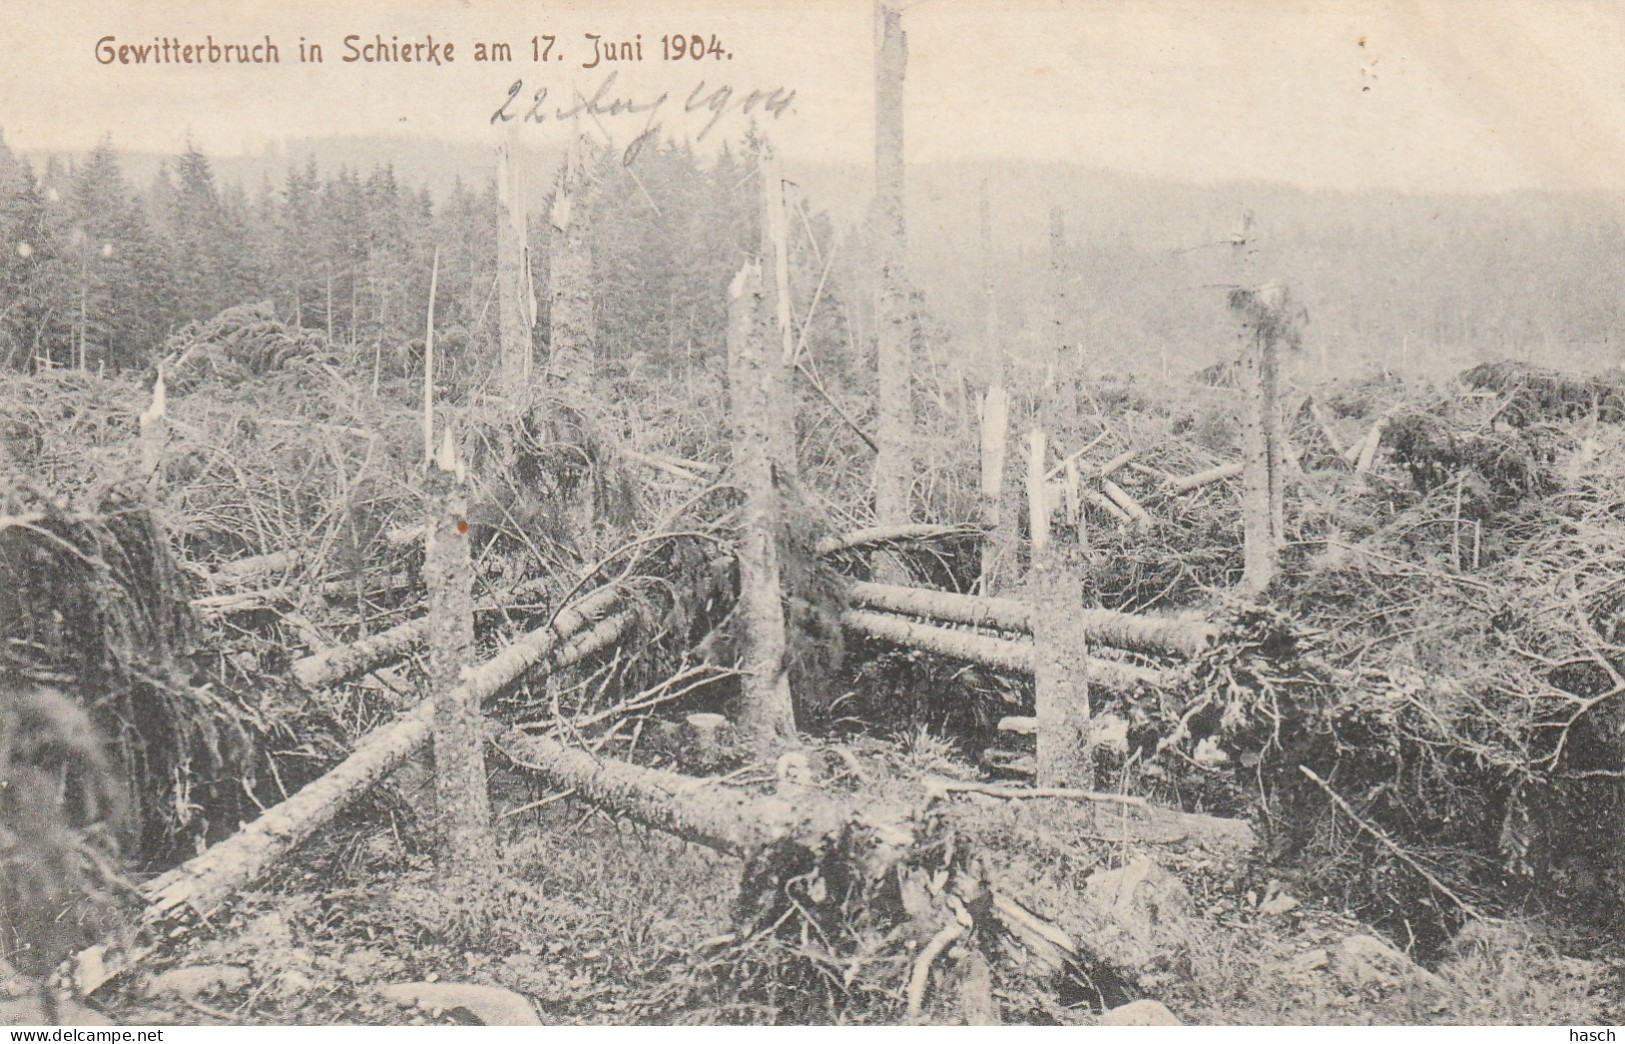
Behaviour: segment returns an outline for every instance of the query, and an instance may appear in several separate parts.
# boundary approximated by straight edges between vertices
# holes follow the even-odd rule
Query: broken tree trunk
[[[1070,277],[1064,209],[1056,205],[1050,211],[1049,243],[1050,255],[1051,341],[1050,345],[1058,407],[1077,413],[1082,367],[1077,348],[1070,341],[1070,314],[1068,304]],[[1047,430],[1054,432],[1055,427],[1046,425]]]
[[[435,333],[435,307],[438,283],[439,246],[435,245],[432,261],[429,300],[427,309],[423,383],[423,417],[422,422],[424,457],[425,461],[431,460],[434,449],[433,439],[434,419],[435,361],[434,347]]]
[[[775,483],[773,427],[784,420],[772,401],[776,388],[760,322],[761,273],[756,261],[747,262],[729,288],[728,333],[730,409],[736,482],[744,495],[737,554],[743,631],[741,727],[761,746],[768,747],[794,739],[795,725],[786,654],[787,650],[776,536],[780,515],[778,490]]]
[[[1031,642],[1001,638],[933,626],[903,617],[849,609],[840,616],[843,627],[858,634],[1000,670],[1031,676],[1035,671],[1034,646]],[[1168,689],[1174,685],[1170,672],[1088,657],[1085,663],[1088,680],[1103,689],[1130,695],[1144,688]]]
[[[830,556],[846,551],[884,544],[955,537],[976,533],[977,529],[973,527],[923,523],[906,523],[901,525],[868,527],[842,534],[821,539],[815,547],[816,553],[822,556]]]
[[[1135,524],[1145,528],[1154,528],[1155,521],[1142,505],[1114,482],[1109,479],[1101,479],[1101,486],[1103,495],[1129,516]]]
[[[994,594],[998,588],[998,575],[1012,571],[1016,556],[1015,511],[1005,511],[1004,498],[1009,425],[1008,412],[1008,395],[1001,381],[989,387],[983,398],[981,414],[981,521],[986,535],[982,544],[978,589],[987,594]]]
[[[429,742],[439,700],[431,697],[392,723],[365,735],[344,761],[224,841],[140,887],[149,905],[143,921],[151,922],[178,916],[183,908],[205,917],[238,890],[253,881]],[[451,695],[463,702],[484,702],[506,689],[543,661],[549,661],[553,670],[563,669],[616,644],[632,629],[637,616],[624,610],[594,623],[576,613],[563,614],[554,624],[531,631],[478,668],[469,670]],[[561,631],[560,625],[573,626],[574,631]]]
[[[549,302],[550,358],[548,373],[550,385],[564,394],[565,401],[579,405],[592,393],[595,377],[594,326],[592,300],[592,257],[584,211],[587,193],[587,158],[585,142],[577,140],[563,160],[551,214],[552,235],[549,256]]]
[[[1219,465],[1191,475],[1173,479],[1166,484],[1167,491],[1175,493],[1186,492],[1242,475],[1246,467],[1244,462],[1234,462]]]
[[[772,930],[797,911],[814,924],[819,903],[839,904],[848,917],[853,903],[869,904],[902,884],[905,902],[889,901],[892,916],[913,921],[903,932],[914,938],[946,941],[973,927],[984,933],[1009,933],[1042,976],[1053,977],[1081,963],[1115,975],[1111,957],[1086,948],[1025,904],[1032,881],[999,873],[999,849],[977,843],[981,806],[957,806],[950,791],[928,788],[921,801],[865,800],[830,791],[763,794],[709,779],[646,768],[572,749],[548,738],[506,730],[494,741],[515,767],[540,775],[548,784],[600,808],[745,861],[743,890],[735,911],[741,926],[734,940]],[[1161,810],[1142,801],[1070,790],[1053,791],[1018,803],[1044,808],[1016,815],[1036,821],[1063,818],[1087,829],[1097,821],[1127,841],[1196,845],[1226,859],[1245,859],[1257,842],[1246,822]],[[932,943],[911,965],[910,1006],[918,1009],[939,943]],[[793,881],[815,885],[800,893],[784,894]],[[917,810],[934,805],[944,814],[926,819]],[[792,881],[783,880],[783,867],[796,867]]]
[[[997,594],[1001,575],[1014,573],[1017,556],[1016,512],[1005,507],[1005,491],[1014,484],[1007,481],[1009,425],[1009,399],[1006,387],[1006,365],[999,334],[989,181],[981,182],[979,210],[984,302],[984,351],[992,376],[980,410],[981,484],[981,520],[985,533],[981,551],[978,589],[985,595]]]
[[[241,585],[258,579],[265,573],[289,571],[298,563],[299,553],[294,550],[283,550],[233,560],[222,565],[208,577],[208,584],[212,587]]]
[[[325,650],[298,660],[292,665],[292,673],[301,686],[309,691],[337,684],[404,657],[410,650],[423,641],[429,630],[429,619],[424,617],[407,621],[354,643]]]
[[[156,499],[161,489],[164,450],[168,434],[168,423],[166,415],[166,390],[163,365],[160,361],[153,390],[153,397],[148,409],[138,416],[141,457],[141,476],[149,497]]]
[[[438,831],[437,869],[442,882],[448,884],[492,872],[497,862],[483,752],[483,718],[478,696],[458,684],[462,671],[474,661],[473,568],[468,536],[466,479],[450,427],[446,428],[436,459],[427,469],[428,499],[431,505],[424,570],[428,594],[429,686],[438,699],[433,725]]]
[[[899,613],[982,627],[1031,634],[1032,612],[1028,605],[1009,598],[979,598],[947,592],[867,582],[854,582],[848,593],[853,604]],[[1078,609],[1077,618],[1090,641],[1117,648],[1160,655],[1194,658],[1207,651],[1218,636],[1218,629],[1204,622],[1123,613],[1104,609]]]
[[[1282,539],[1278,506],[1280,493],[1278,426],[1272,419],[1277,408],[1275,383],[1278,371],[1276,339],[1265,318],[1269,305],[1263,296],[1270,288],[1244,289],[1232,293],[1232,307],[1244,320],[1244,344],[1238,376],[1243,398],[1241,439],[1243,455],[1242,515],[1244,531],[1244,570],[1241,587],[1248,596],[1259,596],[1273,581],[1277,572]]]
[[[1297,341],[1290,297],[1285,287],[1273,282],[1255,286],[1250,282],[1251,256],[1257,250],[1251,211],[1243,209],[1240,227],[1231,240],[1240,285],[1229,293],[1228,305],[1242,322],[1238,383],[1243,398],[1241,442],[1243,487],[1241,509],[1244,531],[1242,594],[1253,598],[1263,593],[1275,579],[1284,538],[1285,440],[1278,395],[1280,345],[1296,346]]]
[[[762,259],[772,258],[774,276],[772,297],[773,305],[771,321],[776,338],[763,338],[762,360],[772,385],[770,399],[774,406],[776,422],[770,429],[773,463],[781,483],[794,480],[799,473],[797,455],[794,398],[789,369],[795,363],[796,346],[791,309],[789,282],[789,223],[783,176],[776,156],[770,148],[762,163],[761,178],[763,192]],[[768,320],[764,315],[762,322],[765,329]]]
[[[545,736],[505,730],[496,737],[496,747],[518,767],[538,773],[558,786],[576,790],[575,797],[687,840],[742,858],[777,840],[822,837],[837,831],[859,811],[833,800],[786,800],[774,795],[757,794],[725,783],[649,768],[564,745]]]
[[[429,630],[429,617],[418,617],[359,641],[325,650],[298,660],[292,666],[292,674],[305,689],[316,689],[335,685],[401,659],[425,639]],[[567,630],[577,618],[595,619],[607,612],[621,600],[621,592],[613,587],[605,587],[579,599],[559,615],[560,627]],[[495,611],[491,606],[476,611]]]
[[[1031,554],[1034,560],[1045,552],[1050,542],[1050,517],[1053,509],[1048,496],[1048,484],[1045,474],[1046,437],[1042,430],[1035,428],[1027,435],[1027,449],[1028,461],[1026,485],[1029,511],[1029,533]]]
[[[1093,788],[1094,768],[1090,722],[1089,686],[1092,674],[1098,673],[1087,655],[1088,637],[1080,622],[1082,581],[1078,565],[1079,551],[1074,540],[1065,538],[1046,548],[1035,547],[1029,588],[1033,607],[1030,617],[1033,640],[1032,656],[1037,724],[1037,786]]]
[[[518,397],[529,387],[532,369],[532,331],[535,315],[535,304],[529,274],[527,217],[524,199],[523,163],[519,155],[518,120],[509,123],[505,138],[498,147],[498,192],[502,213],[498,229],[499,367],[501,393],[511,397]]]
[[[906,268],[906,225],[904,213],[904,144],[903,89],[907,61],[901,9],[882,0],[875,4],[876,221],[879,270],[876,300],[878,398],[877,451],[874,472],[876,520],[881,526],[905,524],[910,516],[909,496],[912,479],[911,345]],[[905,574],[898,562],[881,562],[880,578],[900,582]]]

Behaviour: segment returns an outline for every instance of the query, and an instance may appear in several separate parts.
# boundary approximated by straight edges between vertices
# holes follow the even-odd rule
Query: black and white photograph
[[[248,1027],[804,1027],[1305,1027],[1543,1027],[1542,1040],[1612,1041],[1625,1016],[1625,9],[1613,0],[164,0],[0,0],[0,1021],[14,1041],[185,1042]]]

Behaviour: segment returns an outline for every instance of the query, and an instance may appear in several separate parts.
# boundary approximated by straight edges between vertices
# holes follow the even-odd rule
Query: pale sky
[[[1032,0],[914,0],[903,17],[911,52],[905,104],[910,162],[1027,158],[1197,180],[1259,178],[1312,187],[1485,191],[1532,187],[1625,189],[1625,5],[1599,0]],[[669,93],[660,115],[665,128],[693,137],[705,122],[681,110],[696,86],[796,90],[794,105],[766,127],[786,155],[867,162],[872,155],[872,7],[852,0],[660,0],[551,3],[469,0],[183,2],[179,0],[0,0],[0,128],[14,148],[79,150],[110,132],[118,147],[174,152],[189,138],[214,154],[255,151],[281,138],[380,134],[494,142],[488,119],[516,78],[547,90],[555,104],[597,89],[609,68],[581,69],[592,48],[582,34],[642,39],[644,62],[620,64],[612,95],[642,102]],[[268,34],[283,52],[280,66],[98,65],[96,41],[149,45],[159,35],[199,44],[210,33],[217,43],[257,43]],[[351,34],[454,42],[456,60],[446,66],[344,64],[342,38]],[[732,60],[661,62],[662,33],[715,33]],[[476,40],[509,42],[517,60],[502,66],[471,61]],[[644,118],[623,116],[596,122],[620,143],[635,137]],[[531,36],[553,34],[564,61],[531,63]],[[324,45],[326,63],[300,65],[295,54],[300,36]],[[552,123],[522,129],[538,143],[555,143],[567,129]],[[743,118],[729,112],[711,136],[739,133]]]

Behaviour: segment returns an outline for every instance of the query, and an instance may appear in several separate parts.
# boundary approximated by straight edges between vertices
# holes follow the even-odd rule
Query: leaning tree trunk
[[[549,261],[550,342],[549,384],[564,393],[567,402],[580,404],[592,391],[595,377],[594,338],[592,295],[592,256],[584,210],[587,196],[587,157],[579,141],[564,157],[551,214],[552,234]]]
[[[879,276],[876,301],[878,391],[877,453],[875,467],[875,513],[880,525],[904,524],[910,516],[909,498],[913,467],[909,435],[911,427],[911,346],[906,268],[906,226],[904,210],[904,147],[903,88],[906,66],[906,37],[901,26],[901,10],[884,2],[876,2],[875,98],[876,142],[876,217],[878,232]],[[882,579],[902,581],[902,569],[887,565],[882,571]]]
[[[434,753],[439,842],[437,864],[442,881],[450,882],[492,872],[497,861],[483,754],[483,720],[478,696],[458,683],[463,669],[474,662],[473,569],[468,538],[466,481],[448,428],[435,461],[426,472],[431,509],[424,572],[428,590],[429,682],[439,701],[434,718]]]
[[[502,394],[518,398],[528,389],[532,370],[531,330],[534,323],[535,305],[529,277],[527,220],[523,192],[523,166],[518,153],[518,125],[516,121],[509,124],[507,136],[498,149],[498,190],[502,213],[499,219],[498,242],[499,373]]]
[[[776,537],[779,526],[779,495],[774,479],[772,429],[785,421],[773,400],[779,387],[772,377],[773,346],[764,344],[760,322],[761,272],[758,263],[747,262],[729,288],[728,335],[730,406],[736,481],[744,494],[737,556],[740,580],[740,608],[744,630],[742,729],[766,748],[794,738],[795,726],[786,654],[787,650]]]

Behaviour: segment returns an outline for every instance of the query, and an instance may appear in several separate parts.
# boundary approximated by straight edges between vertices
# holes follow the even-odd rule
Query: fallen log
[[[554,785],[576,790],[576,798],[681,838],[744,859],[769,844],[784,839],[813,839],[831,834],[860,816],[859,808],[832,797],[809,802],[804,792],[791,799],[732,786],[721,780],[689,776],[666,770],[647,768],[564,745],[548,737],[505,728],[494,737],[495,746],[515,767],[536,773]]]
[[[404,657],[406,653],[426,638],[428,631],[427,617],[418,617],[353,643],[321,651],[296,661],[292,666],[292,674],[305,689],[317,689],[337,684]],[[604,588],[583,597],[560,613],[554,628],[562,634],[573,633],[591,619],[599,617],[616,605],[621,597],[620,589]]]
[[[343,762],[234,834],[193,859],[148,882],[141,890],[149,904],[145,922],[170,917],[184,906],[204,917],[238,889],[253,881],[429,741],[436,700],[427,699],[394,722],[366,735]],[[544,660],[557,671],[611,646],[629,632],[637,615],[625,610],[590,625],[580,616],[582,628],[564,635],[552,625],[529,632],[483,665],[465,672],[460,689],[482,702],[503,691]]]
[[[1244,466],[1240,461],[1216,466],[1191,475],[1174,479],[1166,485],[1167,491],[1176,493],[1187,492],[1215,483],[1239,476],[1243,473]]]
[[[229,586],[238,585],[266,573],[275,572],[286,572],[298,564],[299,552],[294,550],[283,550],[234,560],[223,564],[209,576],[209,582],[216,586]]]
[[[301,592],[298,587],[279,584],[274,586],[252,590],[206,595],[190,599],[191,608],[206,617],[214,617],[294,604]],[[353,581],[331,580],[315,586],[313,592],[329,600],[342,600],[357,596],[357,586]],[[387,579],[388,586],[373,586],[364,593],[367,598],[387,597],[412,585],[403,575]]]
[[[428,632],[428,618],[420,617],[404,622],[379,633],[349,644],[328,649],[300,659],[292,665],[292,673],[301,686],[309,690],[327,687],[360,675],[375,667],[400,659],[413,647],[424,640]]]
[[[1102,494],[1092,489],[1085,488],[1080,490],[1080,497],[1112,517],[1121,524],[1126,525],[1132,524],[1133,520],[1129,513]]]
[[[843,627],[866,636],[1018,674],[1031,675],[1034,671],[1034,647],[1030,642],[999,638],[927,625],[903,617],[850,609],[841,616]],[[1169,672],[1090,657],[1087,663],[1088,684],[1127,695],[1146,687],[1166,689],[1173,687],[1173,677]]]
[[[955,536],[971,535],[981,532],[978,527],[917,523],[899,525],[870,527],[843,534],[824,538],[814,548],[819,555],[828,556],[844,551],[881,544],[945,538]]]
[[[893,612],[999,630],[1031,633],[1030,607],[1019,601],[1006,598],[981,598],[949,592],[857,581],[848,591],[853,604]],[[1082,625],[1092,641],[1118,648],[1155,654],[1195,657],[1206,651],[1218,637],[1217,627],[1201,622],[1130,614],[1101,609],[1082,610]]]
[[[634,450],[628,447],[622,446],[619,452],[628,459],[687,481],[701,481],[706,477],[714,477],[720,474],[722,470],[719,466],[711,463],[677,458]]]

